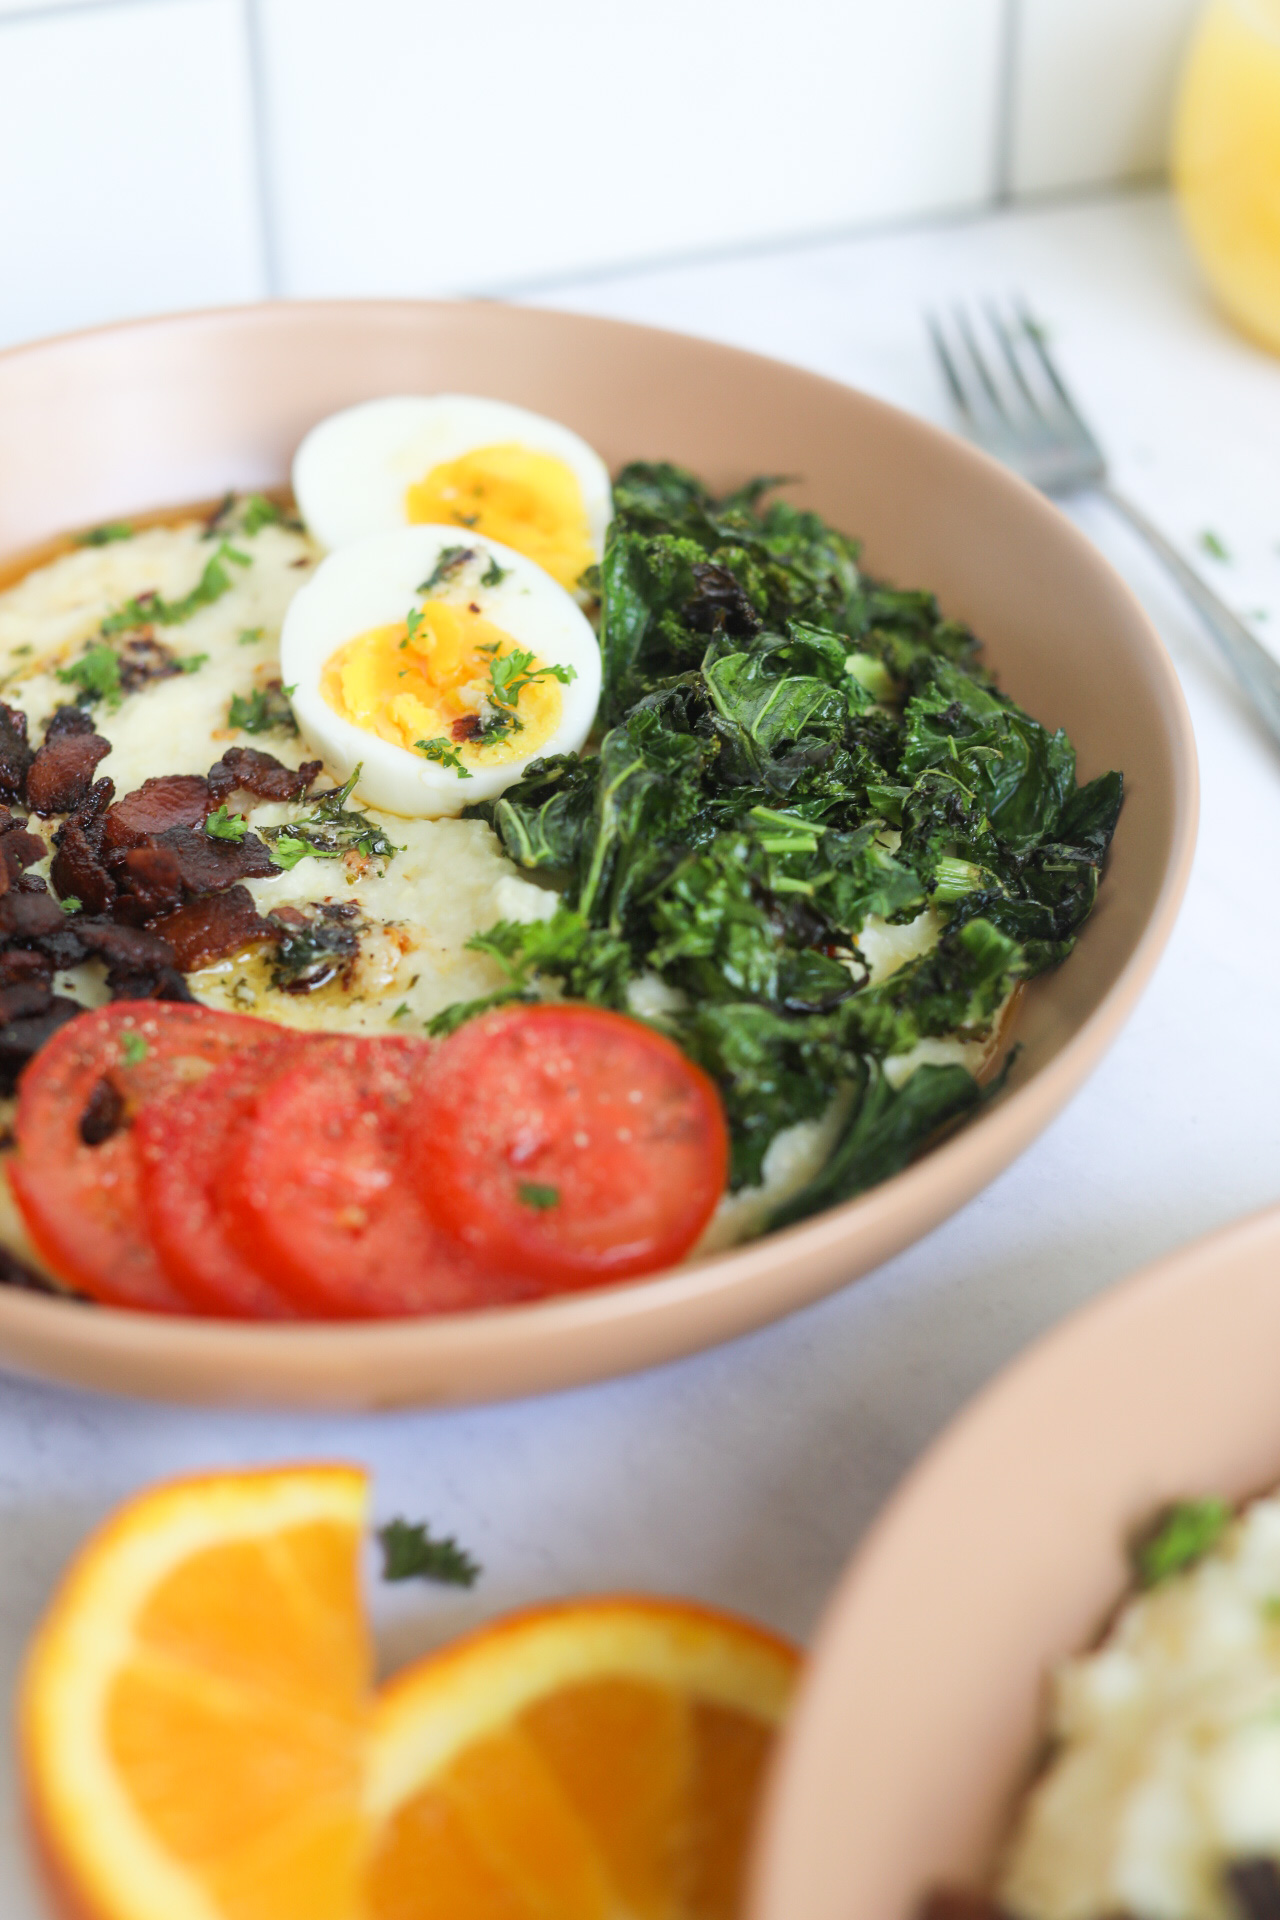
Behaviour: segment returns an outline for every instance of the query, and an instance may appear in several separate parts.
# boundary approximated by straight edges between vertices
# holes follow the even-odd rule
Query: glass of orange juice
[[[1280,0],[1210,0],[1200,19],[1187,56],[1175,119],[1174,176],[1191,241],[1225,309],[1246,331],[1280,352]]]

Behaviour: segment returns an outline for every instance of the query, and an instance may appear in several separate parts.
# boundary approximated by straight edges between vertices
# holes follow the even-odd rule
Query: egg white
[[[495,541],[468,539],[479,557],[441,597],[456,597],[459,591],[518,646],[531,650],[541,662],[573,668],[576,677],[563,687],[560,725],[527,754],[496,765],[469,767],[469,777],[384,740],[339,715],[322,696],[323,667],[337,649],[367,630],[403,620],[410,608],[421,603],[420,585],[431,575],[444,550],[462,542],[458,527],[419,525],[373,535],[330,554],[288,607],[280,637],[281,670],[299,726],[310,747],[345,779],[360,765],[358,799],[401,816],[433,818],[459,814],[468,803],[495,798],[520,777],[533,759],[581,749],[590,731],[602,691],[600,651],[594,631],[574,599],[534,562]],[[505,572],[498,585],[486,588],[478,582],[490,558]]]
[[[309,431],[296,452],[291,476],[296,503],[313,537],[331,551],[372,534],[408,525],[405,492],[437,466],[484,447],[511,443],[556,457],[574,473],[582,493],[595,559],[600,560],[613,507],[609,474],[602,460],[584,440],[560,423],[509,403],[468,395],[446,394],[430,396],[391,396],[368,401],[329,416]]]

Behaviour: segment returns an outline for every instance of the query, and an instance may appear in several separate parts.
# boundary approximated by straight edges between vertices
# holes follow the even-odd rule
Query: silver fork
[[[992,302],[984,302],[982,322],[957,305],[948,326],[936,313],[925,318],[945,380],[969,438],[1051,497],[1093,492],[1105,499],[1152,548],[1192,602],[1242,688],[1276,740],[1280,743],[1280,664],[1140,510],[1108,484],[1106,457],[1048,354],[1042,328],[1021,301],[1013,301],[1005,314]]]

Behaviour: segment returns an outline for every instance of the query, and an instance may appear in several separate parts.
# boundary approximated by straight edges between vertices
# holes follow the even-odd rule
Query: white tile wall
[[[255,298],[264,288],[253,163],[252,124],[241,0],[130,0],[125,4],[45,11],[0,22],[0,337],[10,340],[146,311]]]
[[[1164,170],[1177,66],[1200,0],[1019,0],[1015,29],[1010,184],[1016,194],[1073,188],[1160,174]]]
[[[283,286],[291,293],[488,289],[631,260],[802,233],[932,209],[980,204],[992,191],[1001,0],[788,0],[620,0],[489,0],[486,5],[424,0],[262,0]]]
[[[600,269],[980,205],[1010,183],[1017,193],[1100,184],[1158,169],[1176,57],[1196,0],[787,0],[526,0],[0,0],[0,342],[139,312],[282,293],[506,290]]]

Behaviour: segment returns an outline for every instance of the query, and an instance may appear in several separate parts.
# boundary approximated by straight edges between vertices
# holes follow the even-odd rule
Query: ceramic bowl
[[[1126,587],[1066,519],[1014,476],[958,441],[874,399],[803,371],[703,341],[595,319],[488,304],[363,302],[279,304],[148,321],[24,347],[0,356],[0,561],[70,528],[285,481],[298,439],[323,414],[376,394],[447,389],[491,394],[557,417],[586,437],[612,467],[630,458],[674,458],[724,486],[761,471],[800,476],[790,496],[864,538],[867,565],[895,581],[935,588],[946,611],[978,629],[1003,686],[1040,719],[1066,728],[1078,747],[1081,778],[1121,767],[1129,793],[1096,910],[1070,963],[1031,986],[1017,1019],[1022,1051],[1005,1093],[973,1122],[903,1173],[858,1199],[765,1241],[636,1283],[529,1306],[410,1323],[273,1327],[143,1317],[7,1290],[0,1297],[0,1364],[99,1388],[189,1400],[365,1407],[496,1398],[566,1386],[658,1362],[742,1333],[845,1284],[931,1229],[1008,1164],[1075,1092],[1130,1012],[1169,934],[1190,866],[1197,807],[1196,763],[1188,718],[1168,656]]]
[[[1126,1545],[1172,1501],[1216,1495],[1237,1503],[1280,1482],[1280,1208],[1178,1251],[1069,1319],[1000,1375],[932,1446],[872,1528],[829,1606],[773,1779],[761,1837],[749,1920],[914,1920],[923,1893],[934,1884],[986,1885],[1003,1835],[1043,1746],[1051,1666],[1092,1644],[1131,1584]]]

